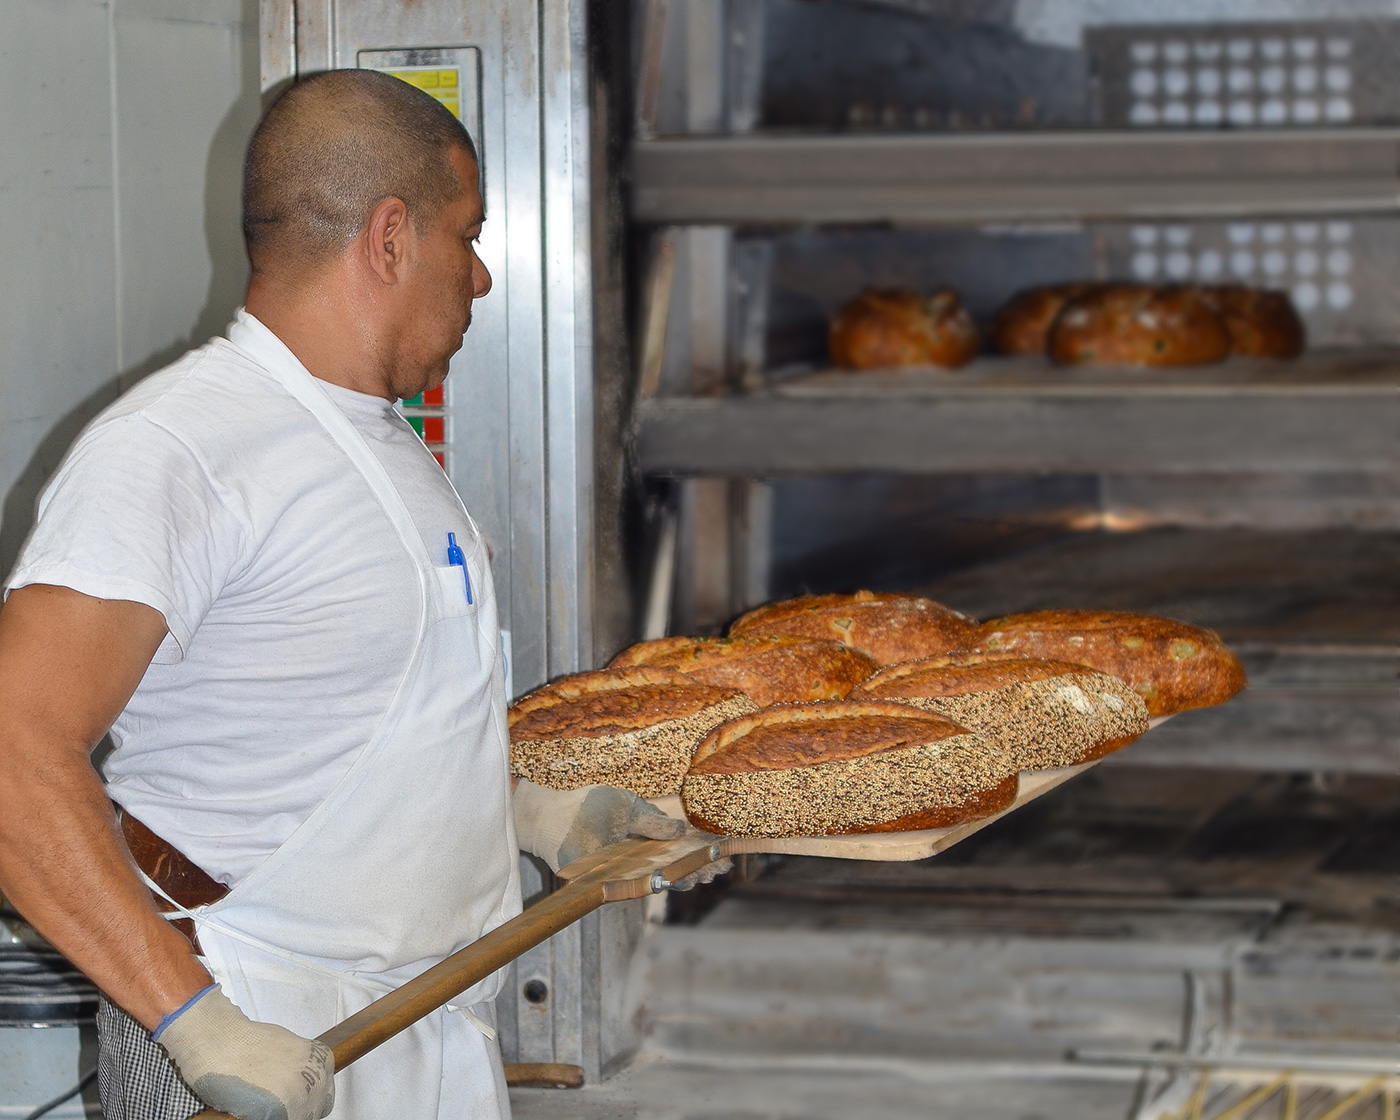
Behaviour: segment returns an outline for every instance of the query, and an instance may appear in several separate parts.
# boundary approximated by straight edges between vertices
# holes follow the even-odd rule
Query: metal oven
[[[763,1111],[764,1089],[816,1115],[865,1105],[797,1086],[797,1065],[849,1064],[848,1087],[888,1066],[924,1084],[955,1058],[984,1086],[996,1061],[1026,1083],[1082,1086],[1062,1107],[1148,1117],[1188,1108],[1203,1066],[1309,1070],[1338,1093],[1384,1064],[1391,1009],[1378,971],[1398,943],[1382,886],[1393,815],[1400,495],[1394,466],[1400,367],[1400,18],[1390,3],[1036,0],[487,0],[477,3],[262,0],[263,87],[328,66],[376,66],[450,99],[481,147],[489,221],[482,251],[496,279],[441,399],[407,405],[493,542],[517,693],[559,674],[596,665],[639,635],[715,632],[748,605],[800,591],[913,588],[983,617],[1048,605],[1102,605],[1172,614],[1218,628],[1245,656],[1253,688],[1233,705],[1180,719],[1128,751],[1098,782],[959,857],[892,873],[795,861],[743,867],[726,895],[676,903],[662,927],[631,903],[596,915],[521,958],[500,1012],[508,1060],[579,1065],[605,1105],[648,1114],[644,1101],[715,1085],[714,1114]],[[1108,278],[1207,283],[1230,279],[1287,290],[1307,325],[1309,351],[1295,362],[1087,376],[986,354],[962,371],[861,375],[832,370],[824,339],[831,315],[865,287],[956,288],[981,326],[1016,289],[1043,282]],[[521,1115],[573,1115],[567,1098],[524,1094]],[[867,1115],[908,1115],[914,1091],[890,1097]]]

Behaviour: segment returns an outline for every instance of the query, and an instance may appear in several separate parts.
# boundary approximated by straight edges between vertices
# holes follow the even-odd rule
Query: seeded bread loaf
[[[834,363],[844,368],[862,370],[928,365],[956,368],[972,360],[979,348],[978,333],[958,294],[948,288],[927,296],[911,291],[867,291],[848,304],[832,319],[827,343]]]
[[[1070,283],[1023,290],[1015,294],[998,312],[993,325],[992,341],[997,350],[1006,354],[1027,354],[1044,355],[1047,351],[1048,334],[1052,324],[1066,303],[1093,290],[1097,286],[1090,283]]]
[[[509,710],[512,773],[543,786],[566,791],[595,783],[626,788],[646,798],[676,795],[698,742],[716,725],[756,710],[754,702],[741,691],[703,684],[671,669],[630,668],[581,673],[552,682],[518,700]]]
[[[1230,353],[1230,336],[1223,318],[1198,289],[1184,286],[1158,287],[1128,284],[1113,284],[1095,288],[1067,302],[1050,327],[1047,349],[1052,360],[1063,365],[1183,366],[1223,361]]]
[[[1223,703],[1247,686],[1243,668],[1214,631],[1175,620],[1128,612],[1075,610],[1048,610],[1000,618],[984,624],[964,651],[999,656],[1054,659],[1091,667],[1120,679],[1144,698],[1149,716],[1155,717]]]
[[[639,643],[621,652],[611,663],[612,667],[647,666],[674,669],[701,683],[737,689],[747,694],[759,706],[840,699],[879,668],[868,655],[835,641],[774,635],[707,639],[675,637]]]
[[[977,628],[976,621],[931,600],[907,595],[861,591],[851,595],[828,595],[806,596],[765,605],[740,617],[730,626],[730,636],[793,635],[839,641],[869,655],[881,666],[933,656],[947,651],[971,639]]]
[[[898,831],[944,827],[1002,810],[1015,800],[1018,773],[1004,751],[945,718],[893,702],[839,702],[778,706],[726,723],[705,737],[683,782],[681,797],[688,819],[699,828],[715,833],[760,836],[809,836]]]
[[[1057,661],[1016,658],[992,660],[947,656],[888,667],[855,688],[850,699],[888,699],[943,715],[1007,751],[1020,771],[1056,768],[1094,760],[1123,747],[1148,730],[1148,716],[1144,701],[1121,680],[1086,667]]]
[[[1201,293],[1222,318],[1229,334],[1232,354],[1240,357],[1270,359],[1290,359],[1298,356],[1304,349],[1306,337],[1304,326],[1288,294],[1284,291],[1255,289],[1242,285],[1203,287]]]

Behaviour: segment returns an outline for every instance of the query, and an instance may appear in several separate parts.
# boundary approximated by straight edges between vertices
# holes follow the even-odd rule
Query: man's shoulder
[[[275,412],[304,412],[274,377],[226,339],[217,338],[152,374],[130,389],[99,417],[99,423],[137,415],[179,434],[197,432],[211,424],[220,428],[241,423],[265,424]]]
[[[150,453],[158,445],[182,447],[211,473],[224,474],[236,465],[264,461],[267,456],[284,456],[301,442],[316,439],[314,418],[269,371],[227,339],[217,338],[142,380],[95,418],[75,445],[102,456]]]

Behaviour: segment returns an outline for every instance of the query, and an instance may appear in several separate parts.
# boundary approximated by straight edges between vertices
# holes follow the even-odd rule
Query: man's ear
[[[362,234],[367,264],[383,283],[392,284],[398,281],[408,253],[412,236],[405,203],[396,197],[390,197],[381,201],[373,210]]]

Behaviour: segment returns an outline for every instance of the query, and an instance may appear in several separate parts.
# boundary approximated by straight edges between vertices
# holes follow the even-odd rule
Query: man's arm
[[[90,762],[91,752],[129,701],[167,630],[161,613],[141,603],[94,598],[66,588],[36,584],[14,590],[0,612],[0,890],[51,943],[148,1030],[212,982],[185,939],[158,913],[120,836],[113,809]]]

